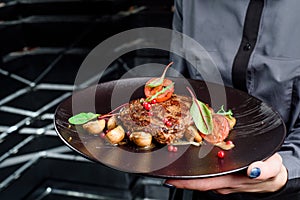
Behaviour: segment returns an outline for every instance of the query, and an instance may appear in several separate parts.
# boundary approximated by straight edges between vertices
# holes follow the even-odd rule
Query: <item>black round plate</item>
[[[150,77],[142,77],[106,82],[82,90],[75,93],[69,98],[62,102],[57,108],[54,119],[55,129],[62,140],[72,149],[89,159],[100,163],[112,168],[126,172],[142,174],[143,175],[164,178],[179,178],[183,179],[211,177],[239,171],[245,168],[254,161],[266,159],[277,151],[283,142],[286,132],[285,126],[279,115],[269,106],[263,102],[243,92],[216,84],[200,81],[177,78],[172,79],[175,83],[175,93],[185,95],[189,95],[185,86],[192,88],[196,94],[198,99],[212,106],[214,110],[218,110],[223,104],[226,109],[232,110],[237,121],[235,128],[231,131],[229,138],[235,144],[235,148],[225,152],[225,157],[221,159],[217,157],[217,153],[221,149],[208,143],[205,143],[199,147],[191,145],[184,145],[178,146],[178,152],[169,152],[166,145],[157,145],[153,148],[149,149],[141,149],[129,142],[122,145],[116,146],[111,145],[104,139],[98,135],[92,135],[87,133],[79,126],[71,126],[68,122],[68,118],[81,112],[94,112],[102,114],[108,113],[119,105],[126,103],[131,99],[139,98],[143,97],[143,86]]]

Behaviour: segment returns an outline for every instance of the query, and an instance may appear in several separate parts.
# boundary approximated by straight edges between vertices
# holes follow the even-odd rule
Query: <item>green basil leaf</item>
[[[193,102],[191,107],[190,109],[190,113],[197,128],[200,132],[206,135],[211,134],[213,127],[212,115],[211,112],[207,106],[202,102],[198,100],[193,98]]]
[[[147,86],[152,87],[156,87],[162,85],[164,80],[167,69],[174,63],[172,62],[168,64],[165,68],[163,73],[160,78],[156,78],[151,81],[151,82],[147,84]]]
[[[99,115],[100,114],[96,114],[89,112],[87,113],[80,113],[76,115],[75,115],[68,119],[68,122],[75,125],[78,125],[87,123],[87,122],[92,120],[98,117]]]

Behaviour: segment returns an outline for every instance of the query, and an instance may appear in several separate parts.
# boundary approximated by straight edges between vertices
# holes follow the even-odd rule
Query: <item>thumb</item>
[[[264,180],[272,178],[279,174],[282,166],[282,160],[281,156],[277,153],[276,153],[264,161],[258,161],[254,162],[248,167],[247,172],[247,173],[250,178],[254,178],[258,180]]]

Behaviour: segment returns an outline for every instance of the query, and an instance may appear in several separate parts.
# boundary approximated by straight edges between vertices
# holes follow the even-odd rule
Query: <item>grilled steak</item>
[[[120,119],[124,128],[131,132],[142,131],[150,133],[156,141],[162,144],[168,144],[173,142],[183,137],[186,130],[193,122],[192,118],[189,113],[189,111],[192,101],[190,97],[173,94],[169,100],[163,102],[152,104],[151,109],[149,111],[145,109],[139,99],[134,100],[132,101],[120,111]]]

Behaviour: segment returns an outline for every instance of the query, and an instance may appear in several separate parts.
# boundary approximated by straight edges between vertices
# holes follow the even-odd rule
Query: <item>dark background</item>
[[[116,34],[129,29],[148,26],[171,28],[173,0],[30,0],[8,1],[0,1],[0,120],[0,200],[31,199],[48,200],[77,199],[168,199],[168,189],[161,186],[161,180],[124,173],[90,162],[71,150],[63,144],[56,134],[53,124],[53,115],[58,104],[64,99],[71,94],[76,74],[83,60],[94,47],[104,40]],[[155,62],[164,64],[168,63],[168,53],[150,50],[132,52],[125,55],[110,65],[101,82],[116,79],[133,66],[145,63]]]

